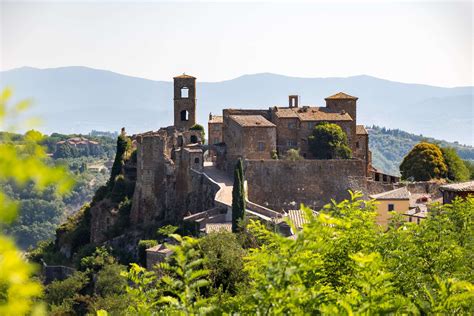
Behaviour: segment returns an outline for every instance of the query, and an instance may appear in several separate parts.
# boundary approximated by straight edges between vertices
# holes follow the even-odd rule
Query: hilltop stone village
[[[264,109],[224,109],[221,115],[209,114],[207,144],[202,137],[201,131],[191,129],[196,123],[197,101],[196,77],[184,74],[174,78],[174,125],[157,130],[130,136],[133,146],[136,150],[136,161],[127,161],[123,167],[124,176],[135,183],[130,218],[132,227],[137,228],[152,224],[169,223],[183,223],[197,231],[208,232],[213,230],[230,228],[233,178],[232,173],[237,160],[242,159],[244,164],[247,214],[278,225],[284,234],[293,234],[283,219],[287,217],[300,222],[299,204],[303,203],[316,210],[333,200],[341,200],[349,197],[349,190],[363,192],[366,197],[398,188],[398,177],[381,173],[372,166],[368,134],[364,126],[357,124],[357,98],[341,92],[325,98],[326,107],[302,105],[298,95],[289,95],[287,106],[270,106]],[[314,158],[308,148],[308,139],[313,128],[320,122],[329,122],[339,125],[346,134],[354,158],[322,160]],[[108,240],[105,232],[118,220],[117,211],[99,204],[91,209],[91,242],[98,243]],[[302,159],[295,161],[281,159],[289,149],[299,149]],[[424,193],[428,188],[423,187],[420,193]]]
[[[209,114],[207,143],[203,138],[203,131],[195,128],[197,108],[196,78],[185,74],[174,77],[174,125],[127,137],[124,128],[121,136],[129,145],[120,163],[117,175],[111,175],[111,182],[97,191],[91,203],[84,206],[72,219],[57,230],[56,248],[69,259],[84,245],[109,245],[137,258],[137,245],[139,241],[155,234],[157,228],[169,224],[180,226],[181,232],[199,235],[221,230],[230,231],[232,226],[232,199],[234,166],[239,159],[243,162],[246,217],[258,219],[272,226],[284,236],[292,237],[305,221],[300,207],[302,203],[316,211],[333,200],[338,201],[350,198],[349,190],[362,192],[365,198],[379,201],[377,223],[386,227],[392,210],[403,215],[407,221],[418,223],[426,217],[429,204],[436,201],[449,202],[456,196],[474,193],[474,182],[442,186],[435,182],[401,183],[398,177],[381,172],[372,166],[368,131],[357,122],[357,97],[340,92],[326,98],[324,107],[302,105],[298,95],[289,95],[287,106],[271,106],[261,109],[224,109],[221,115]],[[307,141],[315,126],[322,122],[329,122],[338,125],[346,135],[352,154],[351,159],[315,159]],[[146,250],[147,263],[150,267],[170,252],[165,246],[159,245]],[[285,158],[290,149],[297,149],[301,157],[295,160]],[[294,228],[289,227],[286,218],[294,222]],[[70,273],[61,268],[59,274]]]

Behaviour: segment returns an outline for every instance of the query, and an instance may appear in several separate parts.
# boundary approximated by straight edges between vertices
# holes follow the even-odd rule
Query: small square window
[[[394,204],[388,204],[388,211],[394,211]]]
[[[258,142],[258,151],[260,151],[260,152],[265,150],[265,143],[263,142]]]
[[[185,87],[184,86],[181,90],[181,98],[188,98],[189,96],[189,88]]]
[[[294,140],[288,140],[287,142],[287,146],[290,147],[297,147],[297,142]]]
[[[296,127],[296,123],[292,122],[288,123],[288,128],[291,129],[295,129]]]

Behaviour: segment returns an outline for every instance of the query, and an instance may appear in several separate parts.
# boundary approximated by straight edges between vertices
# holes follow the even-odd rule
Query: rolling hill
[[[209,112],[218,113],[225,107],[244,108],[258,108],[287,104],[287,94],[300,94],[302,104],[323,106],[325,97],[340,91],[359,97],[358,106],[358,124],[383,126],[393,129],[397,128],[411,133],[427,135],[439,139],[473,145],[473,101],[474,87],[447,88],[395,82],[364,75],[344,78],[298,78],[266,73],[246,75],[230,80],[218,82],[200,82],[198,76],[198,118],[200,123],[206,123]],[[31,113],[44,119],[45,124],[41,130],[47,133],[55,132],[68,133],[84,133],[93,129],[118,131],[124,125],[130,133],[146,131],[172,124],[172,82],[156,81],[122,75],[114,72],[83,67],[69,67],[45,69],[25,67],[0,73],[0,86],[13,86],[17,98],[33,97],[35,104]]]

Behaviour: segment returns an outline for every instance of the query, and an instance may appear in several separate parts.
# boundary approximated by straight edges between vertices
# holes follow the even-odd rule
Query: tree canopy
[[[470,171],[464,162],[459,156],[455,149],[450,147],[441,148],[444,160],[446,164],[447,168],[446,178],[453,181],[467,181],[470,177]]]
[[[348,145],[347,136],[338,124],[324,122],[315,126],[311,135],[308,140],[309,142],[309,149],[316,159],[351,159],[352,153]]]
[[[435,144],[424,142],[420,142],[412,148],[412,149],[404,158],[400,166],[400,171],[403,179],[409,179],[411,178],[416,181],[428,181],[432,179],[439,179],[444,177],[448,173],[448,168],[445,162],[441,149]]]
[[[239,159],[236,164],[234,170],[234,181],[232,193],[232,231],[236,232],[238,229],[239,222],[243,220],[245,213],[245,200],[244,181],[244,177],[242,161],[243,160]]]

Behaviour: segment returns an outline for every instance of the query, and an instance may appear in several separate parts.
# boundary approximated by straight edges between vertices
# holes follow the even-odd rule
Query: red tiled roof
[[[364,126],[362,125],[356,125],[356,134],[359,135],[368,135],[368,133]]]
[[[347,94],[342,92],[340,92],[326,98],[325,99],[325,100],[332,99],[348,99],[357,100],[358,98]]]
[[[284,108],[276,108],[275,115],[280,118],[299,118],[300,121],[352,121],[351,117],[348,113],[342,112],[336,112],[329,109],[325,107],[320,107],[302,106],[304,107]]]
[[[275,127],[275,125],[260,115],[232,115],[229,117],[233,120],[238,124],[243,127]]]
[[[223,116],[217,116],[213,115],[211,120],[209,120],[209,123],[223,123]]]
[[[175,75],[174,79],[178,78],[181,79],[196,79],[195,77],[188,75],[184,73],[182,75],[176,76]]]
[[[402,187],[397,189],[370,196],[370,198],[378,200],[409,200],[411,194],[410,193],[406,187]]]
[[[474,181],[471,181],[467,182],[457,183],[446,185],[441,186],[440,189],[441,191],[445,191],[464,192],[474,192]]]

